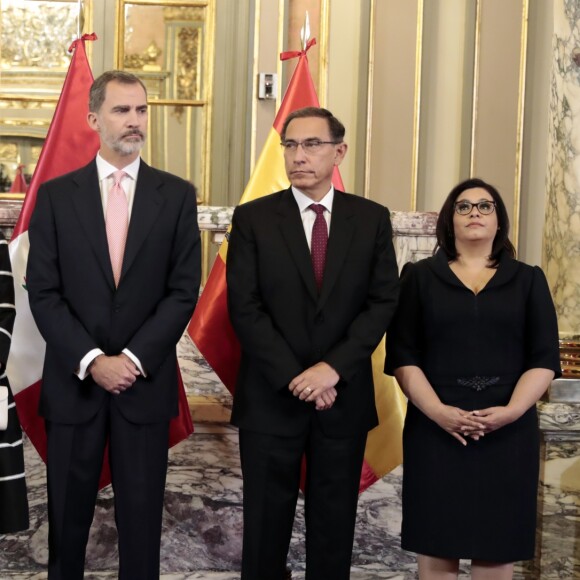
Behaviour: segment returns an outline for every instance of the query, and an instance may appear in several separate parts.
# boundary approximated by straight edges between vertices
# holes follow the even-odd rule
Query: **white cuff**
[[[130,350],[125,348],[122,352],[123,353],[131,359],[131,360],[136,366],[140,372],[143,377],[147,376],[140,361]]]
[[[75,374],[77,375],[80,380],[84,380],[87,376],[88,373],[87,370],[92,361],[98,356],[105,353],[101,349],[95,348],[90,351],[84,356],[80,362],[78,369]]]

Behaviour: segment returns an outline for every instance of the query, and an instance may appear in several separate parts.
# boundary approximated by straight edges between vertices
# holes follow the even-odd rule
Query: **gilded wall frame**
[[[143,155],[156,166],[178,174],[194,183],[198,189],[198,201],[207,205],[210,195],[210,166],[211,118],[213,75],[215,0],[117,0],[115,49],[116,67],[135,73],[144,81],[148,89],[150,112],[149,138]],[[143,26],[147,18],[135,19],[136,27],[135,36],[150,43],[140,52],[131,52],[131,21],[132,13],[158,18],[155,28],[137,30],[137,26]],[[180,171],[174,168],[177,159],[181,159]],[[147,39],[147,33],[152,37],[157,35],[158,41]]]

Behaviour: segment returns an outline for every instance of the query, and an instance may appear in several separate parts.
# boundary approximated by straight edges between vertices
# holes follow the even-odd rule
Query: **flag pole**
[[[78,6],[77,27],[77,38],[81,38],[81,34],[83,26],[83,21],[82,23],[83,17],[83,8],[82,6],[83,0],[78,0]]]
[[[300,34],[302,45],[302,51],[306,51],[311,32],[309,19],[309,15],[308,11],[305,11],[305,19],[303,27],[301,29]]]

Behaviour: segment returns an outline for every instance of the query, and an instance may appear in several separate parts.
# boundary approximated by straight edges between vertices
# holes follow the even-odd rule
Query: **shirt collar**
[[[100,181],[109,177],[113,173],[119,169],[114,166],[101,157],[100,153],[97,153],[96,160],[97,169],[99,180]],[[122,168],[134,181],[136,181],[140,165],[140,157],[138,156],[133,162]]]
[[[314,203],[317,203],[324,206],[326,210],[330,213],[332,212],[332,208],[334,195],[334,187],[332,184],[328,192],[319,202],[315,202],[299,190],[292,185],[292,192],[297,203],[301,213],[305,211],[308,207]]]

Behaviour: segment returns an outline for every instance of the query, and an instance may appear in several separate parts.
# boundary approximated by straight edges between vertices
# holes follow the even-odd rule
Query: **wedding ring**
[[[306,387],[305,390],[309,395],[312,391],[313,390],[309,387]]]

